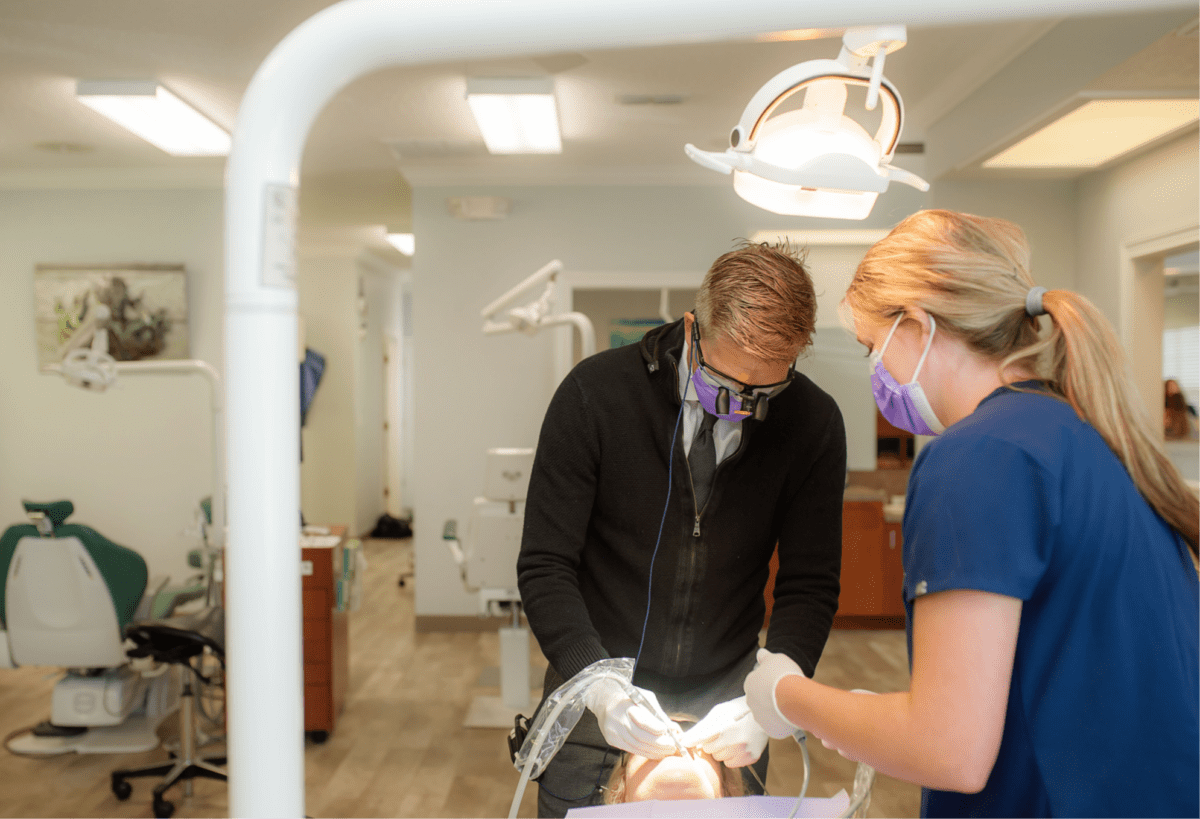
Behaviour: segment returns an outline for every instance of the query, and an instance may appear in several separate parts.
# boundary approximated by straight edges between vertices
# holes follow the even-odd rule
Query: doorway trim
[[[654,291],[682,289],[698,289],[704,276],[704,271],[599,272],[595,271],[564,271],[557,280],[561,288],[558,300],[559,308],[556,312],[570,312],[574,310],[574,293],[576,289],[593,290],[607,289],[616,290],[641,290]],[[573,329],[569,327],[555,335],[553,360],[555,383],[561,382],[573,365]]]
[[[1173,252],[1200,244],[1200,223],[1193,222],[1189,224],[1135,239],[1123,241],[1119,248],[1118,286],[1119,290],[1119,321],[1118,336],[1127,356],[1132,359],[1135,352],[1147,349],[1159,349],[1157,368],[1131,367],[1133,377],[1148,407],[1156,407],[1161,401],[1162,287],[1162,269],[1161,258]],[[1148,302],[1153,296],[1138,279],[1154,271],[1149,266],[1157,266],[1156,290],[1158,303],[1152,305]],[[1159,316],[1157,321],[1139,321],[1140,317]]]

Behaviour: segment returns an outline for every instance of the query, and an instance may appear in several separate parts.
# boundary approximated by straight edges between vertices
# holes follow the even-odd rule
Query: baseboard
[[[416,615],[415,620],[415,633],[452,633],[497,631],[499,628],[512,626],[512,618],[508,616],[441,615]],[[527,623],[522,616],[521,624],[527,627]]]

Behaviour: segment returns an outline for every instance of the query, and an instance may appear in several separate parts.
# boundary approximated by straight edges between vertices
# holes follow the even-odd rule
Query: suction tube
[[[584,669],[559,687],[543,702],[520,751],[514,761],[514,766],[522,772],[509,813],[509,819],[515,819],[528,782],[542,773],[580,719],[585,708],[583,694],[594,684],[603,679],[615,679],[631,692],[634,658],[619,658],[598,661]]]

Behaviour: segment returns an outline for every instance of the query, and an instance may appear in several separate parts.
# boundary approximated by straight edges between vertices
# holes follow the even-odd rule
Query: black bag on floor
[[[369,535],[373,538],[392,539],[411,538],[413,533],[409,522],[384,513],[379,518],[374,528]]]

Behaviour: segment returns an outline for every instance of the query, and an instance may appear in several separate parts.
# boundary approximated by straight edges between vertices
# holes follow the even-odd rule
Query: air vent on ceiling
[[[923,154],[925,149],[924,143],[914,142],[909,143],[899,143],[896,147],[895,154]]]
[[[622,94],[616,96],[616,100],[619,104],[632,106],[647,105],[677,105],[683,103],[687,98],[681,94]]]
[[[64,142],[38,142],[33,147],[37,150],[49,153],[58,154],[81,154],[93,152],[95,150],[94,146],[80,143]]]
[[[482,142],[456,142],[441,140],[384,141],[397,162],[426,159],[450,158],[486,155],[486,150]]]

